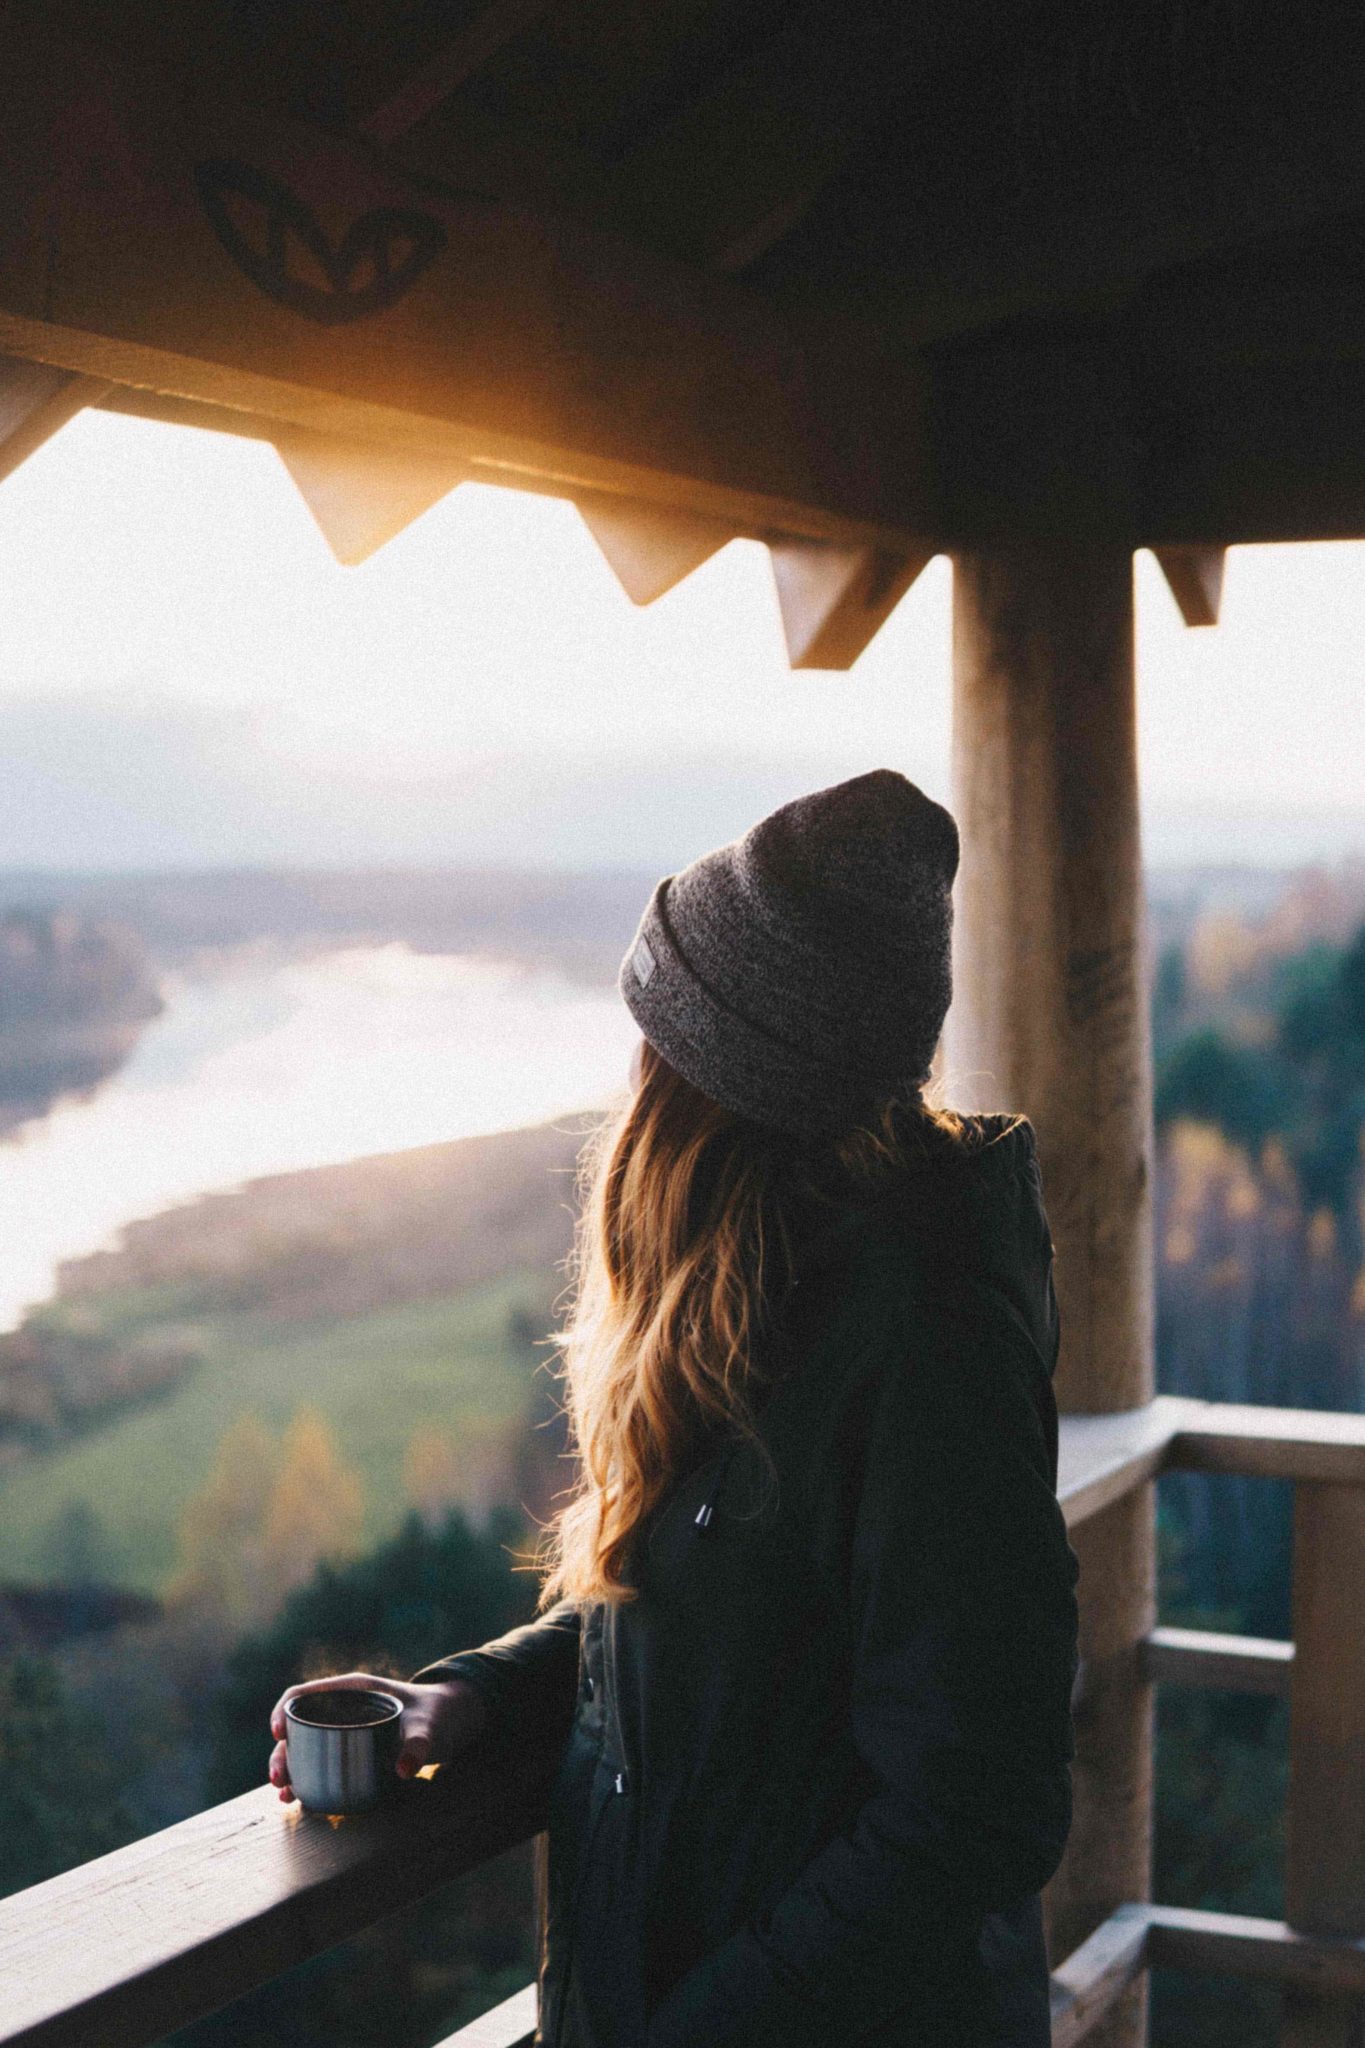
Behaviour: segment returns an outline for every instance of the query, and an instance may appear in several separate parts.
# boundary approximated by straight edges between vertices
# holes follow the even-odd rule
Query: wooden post
[[[946,1043],[947,1097],[960,1107],[1023,1109],[1035,1123],[1054,1247],[1063,1343],[1055,1387],[1062,1412],[1103,1412],[1138,1406],[1152,1397],[1151,1084],[1136,756],[1131,552],[1120,545],[1060,543],[961,555],[955,563],[954,807],[964,842],[956,905],[955,994]],[[1076,1705],[1075,1818],[1066,1858],[1046,1897],[1052,1961],[1069,1954],[1120,1904],[1150,1897],[1152,1696],[1138,1646],[1154,1623],[1154,1488],[1142,1487],[1079,1528],[1082,1678]],[[1146,1978],[1136,1982],[1091,2038],[1109,2048],[1137,2048],[1146,2034]]]
[[[1285,1913],[1291,1927],[1313,1933],[1365,1936],[1365,1488],[1303,1481],[1295,1489],[1293,1622],[1295,1657],[1291,1696],[1290,1773],[1287,1818]],[[1286,1988],[1282,2037],[1286,2048],[1360,2048],[1365,2041],[1365,2008],[1350,1995]]]

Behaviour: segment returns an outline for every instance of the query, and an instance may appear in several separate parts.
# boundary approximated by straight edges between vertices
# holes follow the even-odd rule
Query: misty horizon
[[[312,773],[257,739],[241,710],[154,699],[123,703],[95,693],[0,703],[0,753],[6,761],[7,800],[0,818],[0,871],[111,874],[312,868],[331,871],[452,867],[599,872],[672,869],[739,835],[759,817],[789,799],[874,767],[895,765],[952,807],[947,759],[889,763],[854,733],[844,746],[815,754],[728,748],[508,747],[426,770],[337,762]],[[1225,865],[1288,867],[1365,855],[1365,806],[1214,795],[1205,800],[1148,795],[1141,814],[1148,867]]]
[[[0,492],[0,637],[9,681],[0,708],[7,799],[0,809],[0,868],[73,872],[441,866],[667,872],[738,834],[780,802],[874,767],[895,766],[951,808],[951,567],[933,560],[847,675],[788,669],[767,549],[736,540],[648,609],[629,604],[571,504],[473,483],[460,486],[360,569],[333,562],[272,449],[234,438],[87,411],[52,439]],[[1287,867],[1365,852],[1365,703],[1357,678],[1365,612],[1360,543],[1232,548],[1218,627],[1186,630],[1153,558],[1139,550],[1134,563],[1142,819],[1148,868],[1229,862]]]

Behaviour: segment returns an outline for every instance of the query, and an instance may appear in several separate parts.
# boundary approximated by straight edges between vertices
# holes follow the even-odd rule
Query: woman
[[[620,989],[642,1031],[633,1097],[593,1151],[562,1370],[581,1478],[552,1529],[539,1620],[421,1670],[405,1687],[404,1775],[480,1740],[514,1762],[548,1740],[555,1753],[539,2039],[555,2048],[1047,2048],[1048,1986],[1038,1893],[1059,1863],[1069,1824],[1076,1565],[1055,1495],[1057,1306],[1032,1128],[1021,1116],[960,1117],[927,1107],[923,1093],[950,995],[951,888],[960,852],[953,818],[899,774],[881,770],[797,800],[656,888],[621,970]],[[282,1744],[270,1770],[287,1797]]]

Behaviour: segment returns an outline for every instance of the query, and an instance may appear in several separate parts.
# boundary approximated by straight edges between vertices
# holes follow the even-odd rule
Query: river
[[[259,1176],[531,1123],[595,1105],[624,1085],[636,1028],[614,989],[591,989],[540,969],[461,955],[422,954],[393,942],[298,958],[252,950],[163,976],[164,1012],[150,1024],[126,1065],[85,1100],[67,1099],[0,1142],[0,1329],[14,1328],[25,1308],[51,1296],[59,1261],[110,1245],[122,1225],[203,1192]]]

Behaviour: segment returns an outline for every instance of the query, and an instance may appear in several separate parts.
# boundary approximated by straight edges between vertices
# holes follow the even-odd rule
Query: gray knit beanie
[[[959,835],[951,814],[900,773],[883,768],[810,794],[776,809],[736,841],[712,851],[657,885],[621,966],[618,988],[645,1037],[692,1085],[739,1115],[793,1133],[833,1133],[857,1121],[892,1093],[925,1081],[951,996],[951,889],[959,858]]]

